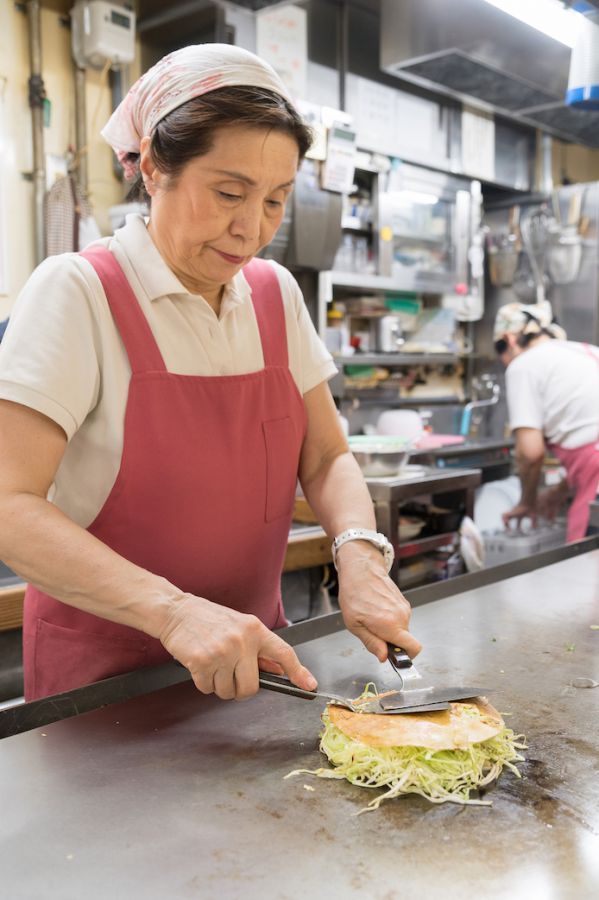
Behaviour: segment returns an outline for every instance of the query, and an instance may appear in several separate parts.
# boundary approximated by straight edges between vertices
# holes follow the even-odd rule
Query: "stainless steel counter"
[[[468,897],[517,900],[589,900],[599,895],[599,690],[571,687],[577,677],[599,678],[599,632],[589,626],[599,623],[599,550],[415,608],[413,627],[425,645],[420,666],[437,680],[495,684],[503,690],[492,698],[515,730],[525,732],[530,743],[520,782],[507,771],[488,793],[494,807],[434,806],[417,797],[389,802],[376,812],[353,816],[372,795],[346,783],[300,777],[282,780],[292,768],[319,766],[323,762],[316,748],[320,705],[264,692],[244,704],[225,703],[198,695],[187,682],[0,741],[0,896],[9,900],[115,900],[179,898],[328,898],[458,900]],[[319,676],[322,686],[352,690],[373,677],[383,686],[392,677],[345,631],[301,643],[297,651]]]
[[[464,443],[440,447],[434,449],[413,451],[410,455],[411,462],[428,465],[433,465],[442,469],[453,469],[463,467],[478,468],[481,472],[481,482],[493,481],[507,477],[512,473],[512,450],[514,446],[514,439],[482,438],[478,439],[468,438]]]

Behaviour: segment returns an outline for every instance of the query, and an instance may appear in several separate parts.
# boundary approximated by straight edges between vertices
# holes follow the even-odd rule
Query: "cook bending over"
[[[521,483],[521,497],[519,503],[503,515],[505,525],[529,517],[534,523],[539,515],[552,521],[571,493],[573,497],[568,513],[567,540],[574,541],[585,536],[589,520],[589,502],[597,496],[599,481],[599,348],[588,344],[567,341],[565,332],[554,319],[549,301],[532,305],[512,303],[500,308],[495,321],[494,333],[495,347],[506,368],[506,386],[509,423],[516,440],[516,457]],[[559,484],[539,492],[538,487],[546,446],[561,462],[568,474]]]

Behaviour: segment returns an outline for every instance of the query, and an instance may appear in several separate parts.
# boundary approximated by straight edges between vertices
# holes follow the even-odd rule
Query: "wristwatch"
[[[337,553],[340,547],[349,541],[356,540],[365,540],[377,547],[383,555],[387,572],[391,569],[394,559],[394,550],[392,545],[384,534],[376,532],[372,530],[360,528],[350,528],[339,534],[333,541],[332,548],[333,563],[337,569],[336,559]]]

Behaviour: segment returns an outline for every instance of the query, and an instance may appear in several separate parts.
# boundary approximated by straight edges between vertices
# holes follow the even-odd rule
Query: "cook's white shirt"
[[[599,440],[599,348],[574,342],[551,339],[525,350],[510,362],[506,370],[506,385],[509,423],[512,430],[522,427],[536,428],[542,431],[549,442],[568,448],[575,448]]]
[[[79,524],[86,528],[100,511],[116,479],[123,449],[124,419],[131,369],[99,279],[90,263],[76,253],[47,258],[33,273],[16,302],[0,350],[0,397],[31,407],[57,422],[67,434],[68,444],[48,498]],[[246,374],[264,368],[260,337],[247,281],[240,271],[225,288],[219,318],[203,297],[189,293],[165,263],[149,235],[143,217],[131,214],[114,236],[96,242],[109,248],[118,260],[146,316],[168,371],[179,374],[205,376]],[[337,373],[331,356],[316,333],[295,278],[283,267],[271,261],[277,274],[284,304],[290,370],[301,395]]]

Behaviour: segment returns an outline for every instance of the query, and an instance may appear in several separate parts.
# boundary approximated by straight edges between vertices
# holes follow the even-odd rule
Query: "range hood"
[[[599,112],[574,109],[565,105],[564,98],[567,87],[571,49],[563,44],[481,0],[381,0],[381,69],[401,79],[459,99],[472,106],[491,111],[551,133],[560,139],[599,148]]]

